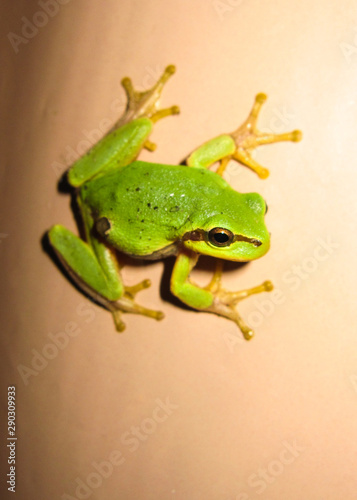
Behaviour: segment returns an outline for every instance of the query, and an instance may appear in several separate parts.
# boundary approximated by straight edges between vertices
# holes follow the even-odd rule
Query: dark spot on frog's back
[[[136,191],[140,191],[140,187],[138,187],[137,186]]]
[[[158,208],[158,206],[156,206],[155,205],[154,210],[157,210]]]
[[[151,203],[147,203],[147,205],[150,209],[151,207]]]
[[[170,212],[176,212],[180,210],[180,207],[179,206],[175,206],[175,207],[170,208]]]

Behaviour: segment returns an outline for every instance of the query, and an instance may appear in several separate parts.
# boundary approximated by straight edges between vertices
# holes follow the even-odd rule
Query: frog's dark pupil
[[[214,238],[217,243],[225,243],[229,240],[229,236],[226,233],[222,232],[220,233],[218,233],[214,234]]]
[[[227,229],[218,227],[210,230],[208,234],[208,240],[214,245],[220,247],[228,246],[233,241],[233,237],[234,237],[233,233]]]

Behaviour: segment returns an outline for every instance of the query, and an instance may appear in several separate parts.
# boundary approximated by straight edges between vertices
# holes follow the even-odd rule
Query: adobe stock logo
[[[227,14],[231,14],[235,9],[236,8],[242,4],[244,0],[212,0],[212,5],[217,14],[220,19],[220,21],[223,21]]]
[[[73,488],[71,493],[65,492],[61,495],[61,500],[85,500],[91,497],[113,473],[118,474],[117,467],[125,463],[128,458],[128,454],[116,448],[110,452],[106,459],[96,460],[91,463],[91,469],[86,476],[77,476],[74,481]],[[144,444],[179,407],[177,404],[171,402],[169,396],[164,399],[158,398],[155,401],[156,406],[152,410],[151,415],[146,417],[137,425],[133,425],[120,436],[120,442],[132,453],[136,452],[142,444]],[[97,496],[94,498],[105,498],[102,496]],[[117,437],[113,438],[117,441]]]
[[[277,458],[272,460],[264,467],[259,468],[258,471],[250,475],[247,480],[248,485],[255,490],[257,494],[263,493],[269,485],[275,482],[278,476],[282,474],[287,466],[291,466],[305,449],[297,444],[295,439],[292,444],[287,441],[282,441],[283,447]]]
[[[49,20],[58,14],[61,5],[67,4],[72,0],[40,0],[38,3],[41,9],[34,13],[31,20],[24,16],[21,17],[22,24],[21,29],[21,35],[10,31],[7,36],[14,51],[18,54],[20,44],[26,44],[38,34],[40,30],[48,24]]]
[[[282,447],[277,457],[268,462],[265,466],[261,467],[247,478],[247,484],[251,489],[248,491],[242,491],[236,495],[235,494],[234,500],[252,500],[252,494],[256,495],[260,495],[265,492],[270,485],[274,484],[287,468],[291,466],[299,457],[301,453],[305,451],[305,447],[303,447],[297,443],[296,438],[292,441],[282,440]]]
[[[346,61],[349,65],[357,60],[357,27],[354,27],[355,34],[352,41],[352,36],[350,36],[350,38],[349,42],[345,41],[339,43],[339,47]]]
[[[49,341],[38,350],[33,348],[31,351],[31,360],[27,360],[27,364],[22,363],[18,364],[17,369],[25,386],[27,386],[32,378],[37,376],[46,369],[49,364],[49,362],[53,360],[71,344],[73,338],[77,337],[84,329],[75,321],[68,321],[60,331],[56,332],[49,332],[47,335]],[[77,315],[82,318],[82,322],[87,324],[93,321],[95,317],[95,311],[92,304],[82,303],[82,302],[77,305],[76,311]]]

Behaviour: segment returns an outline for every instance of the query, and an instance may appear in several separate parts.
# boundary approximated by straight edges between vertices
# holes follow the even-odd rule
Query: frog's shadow
[[[164,268],[159,288],[160,296],[162,300],[183,309],[197,311],[183,303],[171,292],[170,287],[171,276],[175,262],[175,257],[169,257],[162,260],[164,264]],[[62,274],[78,291],[86,296],[93,302],[100,306],[104,307],[94,300],[91,296],[87,295],[65,269],[49,241],[48,232],[41,237],[41,245],[44,251],[55,264],[58,269]],[[71,198],[70,205],[78,230],[79,235],[84,239],[84,231],[82,219],[76,201],[76,194],[72,187],[68,184],[66,172],[60,178],[57,185],[58,192],[61,194],[69,194]],[[127,267],[144,268],[153,264],[154,261],[133,258],[117,250],[120,267]],[[215,269],[215,258],[207,256],[201,256],[195,267],[198,270],[207,272],[207,283],[209,283]],[[242,262],[224,261],[224,273],[231,272],[246,265],[249,262]],[[138,302],[141,303],[139,296]]]

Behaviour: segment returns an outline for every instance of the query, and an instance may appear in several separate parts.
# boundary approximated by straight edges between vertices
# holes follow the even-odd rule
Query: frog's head
[[[185,233],[182,240],[184,246],[198,253],[207,255],[226,260],[243,262],[253,260],[262,257],[270,248],[270,238],[264,220],[264,216],[267,210],[267,205],[261,196],[255,193],[243,194],[234,192],[234,199],[229,200],[221,209],[208,217],[199,227]]]

